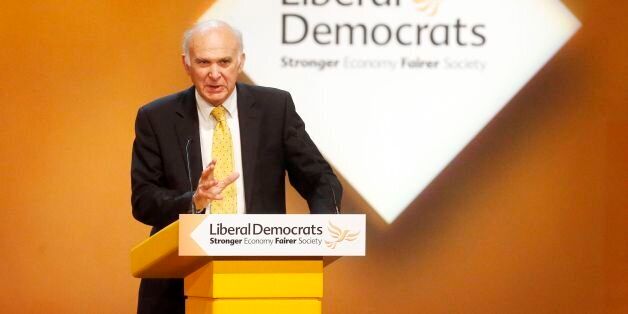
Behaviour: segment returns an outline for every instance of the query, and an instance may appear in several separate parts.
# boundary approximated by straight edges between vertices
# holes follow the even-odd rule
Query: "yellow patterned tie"
[[[234,168],[233,148],[231,134],[226,121],[226,109],[222,106],[217,106],[212,110],[211,114],[218,122],[214,130],[212,149],[212,158],[217,161],[214,171],[214,178],[217,180],[222,180],[232,173]],[[215,200],[211,202],[211,214],[233,214],[237,213],[237,197],[235,183],[231,183],[222,192],[223,200]]]

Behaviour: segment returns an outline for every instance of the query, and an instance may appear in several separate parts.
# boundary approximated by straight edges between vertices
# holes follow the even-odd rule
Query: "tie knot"
[[[212,116],[220,123],[222,123],[226,121],[226,110],[222,105],[214,108],[213,109],[211,113]]]

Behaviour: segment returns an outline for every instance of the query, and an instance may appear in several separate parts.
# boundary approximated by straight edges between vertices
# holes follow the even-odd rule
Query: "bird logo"
[[[416,4],[417,10],[429,16],[434,16],[438,11],[441,1],[442,0],[413,0]]]
[[[332,249],[335,249],[337,245],[345,241],[352,241],[356,240],[360,232],[358,231],[353,232],[348,229],[342,229],[336,226],[329,221],[327,228],[331,235],[333,240],[329,241],[325,240],[326,246]]]

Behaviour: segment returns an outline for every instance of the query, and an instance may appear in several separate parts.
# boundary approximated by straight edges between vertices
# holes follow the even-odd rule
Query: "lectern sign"
[[[179,244],[179,255],[184,256],[336,256],[365,256],[365,215],[180,215]]]

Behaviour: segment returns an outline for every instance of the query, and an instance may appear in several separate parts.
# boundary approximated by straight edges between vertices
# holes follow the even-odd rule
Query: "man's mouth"
[[[222,85],[206,85],[205,88],[207,90],[210,92],[218,92],[222,91],[223,87]]]

